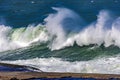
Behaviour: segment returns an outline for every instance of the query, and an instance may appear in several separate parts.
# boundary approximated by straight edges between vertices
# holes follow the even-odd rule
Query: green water
[[[112,46],[106,48],[103,46],[97,46],[93,45],[87,46],[82,46],[82,47],[75,45],[73,47],[69,47],[59,50],[52,51],[46,47],[46,44],[42,44],[44,45],[36,45],[25,48],[23,48],[15,50],[2,52],[0,54],[4,54],[0,56],[0,59],[3,60],[18,60],[25,59],[40,58],[51,58],[49,57],[62,58],[63,60],[74,61],[85,61],[92,60],[99,57],[103,57],[114,56],[118,54],[119,54],[120,50],[118,47]]]

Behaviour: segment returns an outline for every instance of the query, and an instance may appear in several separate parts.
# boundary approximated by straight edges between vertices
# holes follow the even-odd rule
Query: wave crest
[[[104,10],[100,11],[98,15],[97,16],[97,20],[89,25],[87,26],[85,26],[85,22],[78,14],[71,10],[66,8],[57,8],[53,7],[53,11],[54,10],[57,12],[48,15],[48,17],[43,20],[46,22],[45,25],[40,25],[40,24],[36,26],[32,25],[30,25],[27,27],[25,27],[14,29],[13,28],[8,26],[0,25],[0,51],[2,51],[14,49],[28,46],[35,42],[41,43],[45,42],[49,42],[48,45],[48,47],[52,50],[57,50],[61,49],[65,47],[72,46],[76,43],[79,46],[94,44],[100,46],[98,45],[104,44],[105,47],[109,47],[110,45],[114,45],[120,47],[120,36],[119,38],[120,30],[120,17],[115,17],[109,12],[111,11]]]
[[[33,43],[37,42],[41,43],[42,42],[46,42],[48,39],[48,35],[47,35],[45,27],[43,27],[43,26],[39,24],[40,25],[38,25],[34,27],[33,25],[29,25],[28,27],[24,27],[15,29],[11,27],[2,25],[0,25],[0,51],[12,50],[15,49],[23,47],[29,46]]]

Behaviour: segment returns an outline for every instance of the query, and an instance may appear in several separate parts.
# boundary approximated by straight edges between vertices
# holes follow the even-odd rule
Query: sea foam
[[[45,72],[68,72],[83,73],[102,73],[106,74],[104,73],[109,74],[120,74],[120,62],[119,58],[120,58],[118,55],[117,57],[113,57],[101,58],[96,59],[87,61],[74,61],[76,62],[63,61],[62,59],[58,58],[37,58],[24,60],[8,61],[2,61],[2,62],[15,64],[24,65],[35,67]]]

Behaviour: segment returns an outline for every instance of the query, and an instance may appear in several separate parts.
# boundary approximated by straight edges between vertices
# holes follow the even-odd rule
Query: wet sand
[[[113,78],[120,79],[120,75],[110,74],[91,74],[77,73],[64,73],[50,72],[0,72],[0,79],[3,80],[9,80],[15,78],[20,80],[23,79],[39,78],[61,78],[66,77],[81,78],[90,78],[101,79],[105,79],[105,80]]]

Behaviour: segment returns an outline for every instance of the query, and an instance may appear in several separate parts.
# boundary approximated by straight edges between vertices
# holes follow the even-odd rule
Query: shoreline
[[[88,73],[66,73],[52,72],[0,72],[0,79],[5,80],[9,80],[14,78],[17,79],[22,80],[20,79],[25,79],[40,78],[86,78],[101,79],[106,79],[104,80],[113,79],[120,79],[120,75],[114,74],[102,74]]]
[[[106,79],[104,80],[113,79],[120,79],[120,74],[106,74],[92,73],[75,73],[65,72],[67,73],[59,72],[44,72],[36,68],[28,66],[22,65],[9,64],[5,63],[0,63],[0,66],[4,67],[8,67],[7,68],[3,68],[3,71],[1,67],[0,71],[1,69],[0,74],[0,80],[9,80],[14,79],[14,80],[29,79],[27,80],[34,78],[86,78],[90,79],[88,78],[99,79]],[[9,71],[4,70],[6,69],[8,68],[12,69]],[[41,72],[36,72],[33,70],[37,70]],[[19,69],[23,69],[23,71],[19,71]],[[32,69],[31,71],[28,69]],[[13,70],[16,69],[15,71]]]

